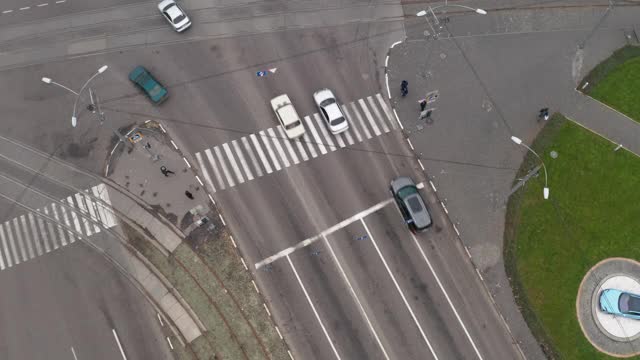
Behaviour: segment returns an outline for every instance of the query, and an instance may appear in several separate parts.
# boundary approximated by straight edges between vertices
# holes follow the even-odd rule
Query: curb
[[[474,262],[469,250],[462,240],[462,237],[445,204],[438,195],[436,187],[430,179],[420,158],[416,152],[409,138],[405,136],[405,138],[413,153],[420,167],[426,176],[433,191],[444,211],[457,236],[459,244],[466,252],[469,260],[474,269],[487,296],[492,304],[495,311],[499,316],[503,325],[507,331],[512,340],[512,344],[516,347],[522,359],[527,359],[518,342],[511,330],[506,320],[499,310],[498,306],[482,276],[481,272]],[[385,73],[385,79],[388,97],[388,100],[401,130],[405,130],[398,116],[395,108],[392,102],[391,103],[392,98],[389,85],[389,70],[388,65],[391,51],[394,47],[407,41],[407,37],[402,41],[398,41],[392,44],[389,49],[386,56],[384,69]]]

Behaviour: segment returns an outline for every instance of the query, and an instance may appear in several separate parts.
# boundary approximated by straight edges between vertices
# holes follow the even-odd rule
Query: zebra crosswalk
[[[235,186],[304,162],[354,144],[382,135],[398,128],[398,124],[393,119],[390,109],[380,93],[376,94],[341,106],[350,125],[348,131],[336,135],[330,134],[321,115],[317,113],[304,117],[303,122],[307,132],[301,139],[289,140],[281,126],[271,128],[195,153],[200,170],[211,190],[215,192],[231,188]]]
[[[65,246],[72,244],[79,239],[78,234],[89,236],[100,232],[102,228],[85,217],[101,223],[106,229],[115,226],[117,222],[110,206],[104,204],[111,204],[105,184],[100,184],[87,190],[95,197],[104,202],[97,201],[83,193],[78,193],[61,200],[60,202],[52,203],[36,210],[38,214],[30,213],[24,214],[0,224],[0,271],[17,265],[33,259]]]

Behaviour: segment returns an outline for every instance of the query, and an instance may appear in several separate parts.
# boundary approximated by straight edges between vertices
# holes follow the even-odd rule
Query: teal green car
[[[147,96],[157,105],[161,103],[168,98],[168,90],[153,77],[143,66],[138,66],[129,73],[129,80],[131,81],[144,91]]]

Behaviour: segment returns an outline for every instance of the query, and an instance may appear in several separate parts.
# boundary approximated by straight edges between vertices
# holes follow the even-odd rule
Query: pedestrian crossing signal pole
[[[104,113],[101,108],[99,98],[97,94],[89,87],[89,92],[91,103],[87,106],[87,110],[88,110],[97,115],[97,118],[101,125],[105,124],[106,117]],[[128,147],[132,146],[120,132],[112,127],[109,127],[112,131],[119,139],[119,141],[123,142],[124,146]]]

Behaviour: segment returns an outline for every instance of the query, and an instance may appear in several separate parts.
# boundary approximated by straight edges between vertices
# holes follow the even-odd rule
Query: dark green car
[[[153,77],[143,66],[138,66],[129,73],[129,80],[131,81],[144,91],[149,98],[157,105],[161,103],[168,98],[168,90]]]

